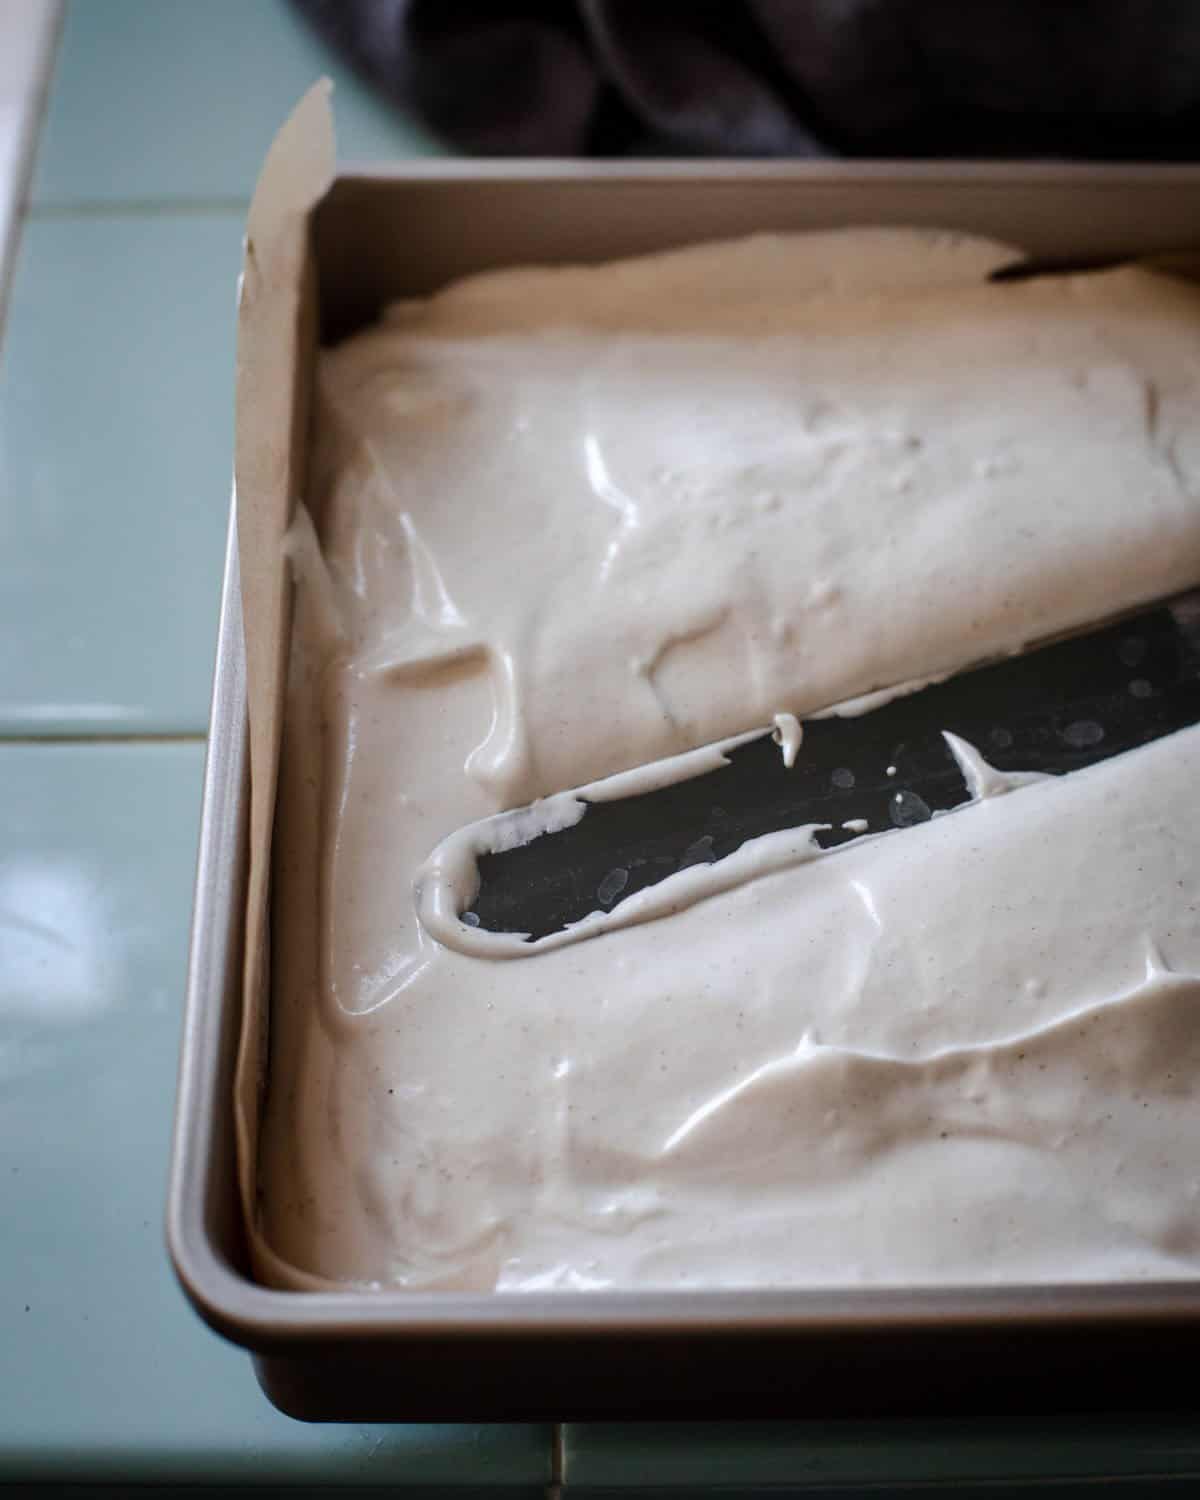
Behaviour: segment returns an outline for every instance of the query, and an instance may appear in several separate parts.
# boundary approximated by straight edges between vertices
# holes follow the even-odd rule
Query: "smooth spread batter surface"
[[[290,537],[298,599],[276,833],[270,1076],[260,1162],[259,1271],[281,1285],[375,1284],[438,1289],[829,1285],[1193,1276],[1200,1268],[1200,921],[1200,731],[1186,731],[1072,777],[1018,786],[979,774],[974,804],[935,821],[802,860],[776,842],[679,912],[513,959],[441,944],[418,921],[414,881],[434,848],[464,824],[552,793],[759,728],[800,717],[879,689],[929,678],[1194,584],[1200,569],[1200,290],[1135,269],[991,285],[986,276],[1014,253],[986,242],[904,231],[859,231],[710,246],[598,268],[492,273],[409,305],[322,358],[311,490]]]

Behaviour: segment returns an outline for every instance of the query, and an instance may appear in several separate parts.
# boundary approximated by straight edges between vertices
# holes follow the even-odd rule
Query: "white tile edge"
[[[43,114],[46,95],[62,19],[63,0],[0,0],[0,329],[2,333],[37,135]]]

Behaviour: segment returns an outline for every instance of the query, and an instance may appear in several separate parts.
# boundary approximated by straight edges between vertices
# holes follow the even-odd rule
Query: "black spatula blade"
[[[868,833],[904,828],[968,801],[968,787],[942,735],[947,730],[970,742],[999,770],[1068,774],[1200,721],[1200,594],[1191,594],[1114,623],[959,675],[856,717],[806,719],[800,753],[790,769],[769,734],[730,752],[728,766],[643,795],[590,805],[580,823],[505,852],[481,856],[474,916],[482,928],[541,937],[615,903],[691,864],[720,860],[759,834],[815,823],[830,825],[816,837],[827,849]]]

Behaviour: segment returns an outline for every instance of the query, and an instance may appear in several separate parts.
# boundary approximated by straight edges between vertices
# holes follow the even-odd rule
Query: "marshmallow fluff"
[[[597,893],[597,915],[556,942],[470,930],[474,823],[509,843],[587,815],[569,789],[600,783],[615,795],[721,763],[722,746],[773,728],[784,758],[802,761],[804,717],[926,681],[1196,584],[1200,567],[1200,288],[1137,268],[994,283],[1012,249],[945,233],[857,230],[703,246],[604,266],[489,272],[403,305],[320,358],[308,487],[287,541],[296,601],[274,850],[270,1054],[253,1239],[259,1274],[278,1286],[491,1290],[967,1283],[1188,1277],[1200,1272],[1200,819],[1200,729],[1185,730],[1066,778],[1001,775],[963,741],[951,741],[972,801],[952,814],[821,854],[805,829],[767,837],[622,902],[618,880]]]

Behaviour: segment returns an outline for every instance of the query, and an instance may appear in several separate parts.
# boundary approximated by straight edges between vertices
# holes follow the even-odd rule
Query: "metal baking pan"
[[[847,1415],[1191,1406],[1193,1383],[1179,1376],[1180,1361],[1200,1347],[1200,1282],[898,1290],[492,1294],[277,1291],[250,1277],[236,1186],[231,1081],[241,1017],[243,914],[246,906],[248,781],[245,670],[236,532],[231,526],[208,753],[168,1217],[169,1250],[188,1296],[212,1327],[253,1353],[261,1384],[277,1406],[298,1417],[329,1420],[560,1419]],[[312,245],[322,339],[336,339],[367,321],[391,298],[425,292],[461,274],[500,264],[601,259],[719,236],[856,223],[932,224],[1005,238],[1045,263],[1086,263],[1200,247],[1200,168],[842,164],[474,164],[436,162],[338,178],[314,215]],[[310,371],[300,368],[293,400],[303,403]]]

